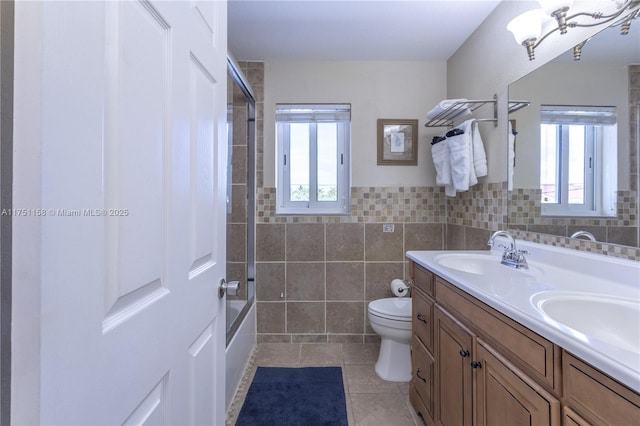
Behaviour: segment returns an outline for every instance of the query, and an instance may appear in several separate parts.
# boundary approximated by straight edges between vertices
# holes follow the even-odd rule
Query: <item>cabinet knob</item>
[[[422,316],[423,315],[419,313],[416,315],[416,319],[417,319],[422,322],[426,324],[427,323],[426,319]]]
[[[464,350],[460,350],[459,355],[460,353],[460,356],[464,358],[464,357],[468,357],[470,354],[470,352],[466,350],[462,349]]]
[[[475,369],[477,368],[481,368],[482,366],[481,362],[477,361],[472,361],[471,363],[471,367]]]

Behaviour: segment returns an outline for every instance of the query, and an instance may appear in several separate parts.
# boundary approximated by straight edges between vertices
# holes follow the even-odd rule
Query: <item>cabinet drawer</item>
[[[563,351],[563,381],[565,393],[565,402],[591,424],[606,425],[634,425],[640,423],[640,395],[629,389],[565,351]]]
[[[413,266],[414,285],[423,291],[427,294],[433,297],[433,285],[434,277],[433,273],[422,267],[414,262],[412,262]]]
[[[488,340],[504,354],[509,360],[526,373],[542,383],[546,384],[560,394],[560,374],[556,371],[559,364],[559,349],[546,339],[514,321],[440,278],[436,276],[435,283],[436,301],[452,311],[456,312],[467,321],[467,326]]]
[[[414,339],[412,346],[412,374],[411,385],[415,388],[422,403],[429,417],[433,417],[433,392],[434,362],[433,358],[420,341]]]
[[[412,295],[412,313],[413,317],[412,322],[413,331],[414,335],[418,336],[429,352],[433,353],[433,305],[434,301],[422,291],[418,289],[413,289],[415,290]]]

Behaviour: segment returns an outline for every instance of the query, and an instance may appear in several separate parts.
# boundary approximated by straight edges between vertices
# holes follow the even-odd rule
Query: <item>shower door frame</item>
[[[247,299],[242,309],[231,325],[226,324],[226,346],[231,341],[255,301],[255,193],[256,189],[255,174],[256,119],[256,99],[250,84],[237,63],[229,54],[227,60],[227,68],[234,82],[247,99],[247,153],[247,204],[246,209],[247,213],[246,246],[246,271]]]

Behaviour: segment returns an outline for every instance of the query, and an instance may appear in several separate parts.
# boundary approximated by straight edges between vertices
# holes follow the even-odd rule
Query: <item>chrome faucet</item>
[[[580,230],[571,235],[570,238],[577,238],[584,237],[584,239],[594,242],[596,242],[596,240],[593,234],[587,231]]]
[[[505,248],[502,257],[501,264],[518,269],[528,269],[528,265],[524,255],[530,253],[526,251],[517,249],[515,240],[509,232],[504,230],[500,230],[493,233],[486,244],[493,247],[496,237],[505,237],[509,243],[509,247],[500,244],[498,247]]]

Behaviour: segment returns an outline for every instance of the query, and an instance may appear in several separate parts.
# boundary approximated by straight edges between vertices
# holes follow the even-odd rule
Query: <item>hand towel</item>
[[[426,114],[427,119],[432,119],[437,118],[441,119],[445,118],[449,119],[460,118],[467,115],[471,114],[471,111],[468,107],[466,103],[467,99],[463,98],[461,99],[450,99],[444,100],[440,102],[431,110]],[[442,113],[451,107],[459,101],[460,105],[456,105],[455,108],[446,114]]]
[[[465,133],[447,138],[449,148],[451,175],[453,188],[457,191],[467,191],[469,186],[477,183],[477,179],[474,171],[472,167],[472,148],[469,133]]]
[[[473,148],[473,166],[477,177],[487,176],[488,171],[487,164],[486,155],[483,142],[480,135],[479,129],[478,122],[474,120],[468,120],[471,121],[472,133],[471,140]]]
[[[448,141],[446,139],[432,145],[432,157],[436,172],[436,184],[439,186],[451,185],[451,173]]]

